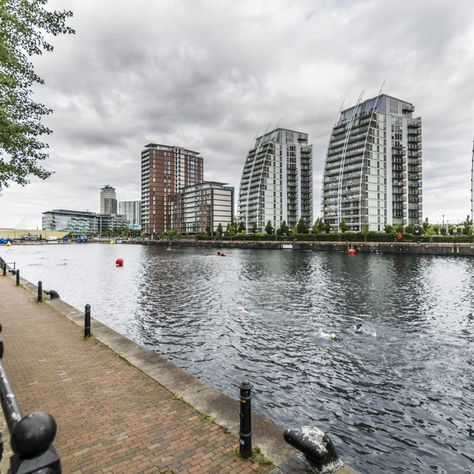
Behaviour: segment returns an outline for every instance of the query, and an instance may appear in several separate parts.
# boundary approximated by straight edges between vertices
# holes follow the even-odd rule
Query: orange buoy
[[[348,249],[347,253],[350,255],[354,255],[356,254],[356,250],[353,248],[349,248],[351,249]]]
[[[115,264],[116,262],[116,266],[118,267],[122,267],[124,262],[122,258],[117,258]]]

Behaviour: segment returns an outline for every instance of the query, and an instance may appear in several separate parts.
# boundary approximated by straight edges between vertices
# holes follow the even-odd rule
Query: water
[[[212,249],[163,249],[141,246],[88,244],[84,245],[15,246],[0,249],[0,256],[18,263],[22,276],[35,283],[41,279],[45,289],[56,289],[64,300],[81,309],[88,302],[96,318],[236,398],[240,381],[248,378],[255,387],[254,407],[285,427],[315,425],[330,433],[342,458],[363,472],[456,473],[474,472],[474,315],[474,259],[464,258],[360,254],[354,257],[339,253],[276,251],[226,250],[227,257],[218,257]],[[114,264],[116,257],[124,258],[125,266],[117,269]],[[362,334],[354,333],[355,324],[362,323]],[[330,340],[333,332],[341,341]]]

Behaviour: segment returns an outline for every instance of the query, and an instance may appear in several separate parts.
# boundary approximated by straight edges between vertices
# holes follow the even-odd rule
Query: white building
[[[308,226],[312,225],[313,216],[312,209],[312,145],[308,143],[308,134],[286,129],[278,128],[257,138],[254,146],[248,153],[241,178],[238,205],[238,212],[239,220],[244,222],[247,230],[251,230],[255,223],[258,231],[263,231],[268,221],[272,223],[273,228],[278,228],[284,220],[293,229],[302,217]]]
[[[220,223],[224,231],[228,223],[232,223],[234,219],[233,207],[234,197],[234,188],[223,183],[217,182],[205,181],[205,182],[182,188],[172,197],[171,212],[171,228],[181,233],[202,233],[208,230],[215,233]]]
[[[130,228],[136,230],[141,230],[141,201],[137,200],[135,201],[119,201],[118,206],[119,214],[126,216]]]
[[[346,222],[350,231],[360,231],[366,229],[372,231],[383,231],[386,225],[422,225],[422,119],[413,116],[414,106],[410,103],[382,94],[377,97],[359,103],[352,107],[342,111],[331,135],[325,167],[323,187],[322,212],[325,222],[330,224],[333,230],[339,230],[341,221]]]

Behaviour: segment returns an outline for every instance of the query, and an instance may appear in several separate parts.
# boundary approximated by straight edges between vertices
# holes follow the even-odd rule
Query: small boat
[[[281,249],[284,250],[293,250],[293,244],[281,244]]]

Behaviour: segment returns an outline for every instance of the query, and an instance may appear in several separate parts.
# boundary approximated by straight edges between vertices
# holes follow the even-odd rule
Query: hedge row
[[[370,232],[366,233],[342,233],[302,234],[286,236],[262,236],[250,235],[222,236],[221,238],[196,235],[196,240],[238,241],[290,241],[294,240],[299,241],[327,241],[372,242],[397,242],[396,235],[376,232]],[[404,241],[412,242],[455,243],[467,243],[474,242],[474,236],[465,235],[447,236],[423,236],[417,237],[410,234],[404,234]]]

